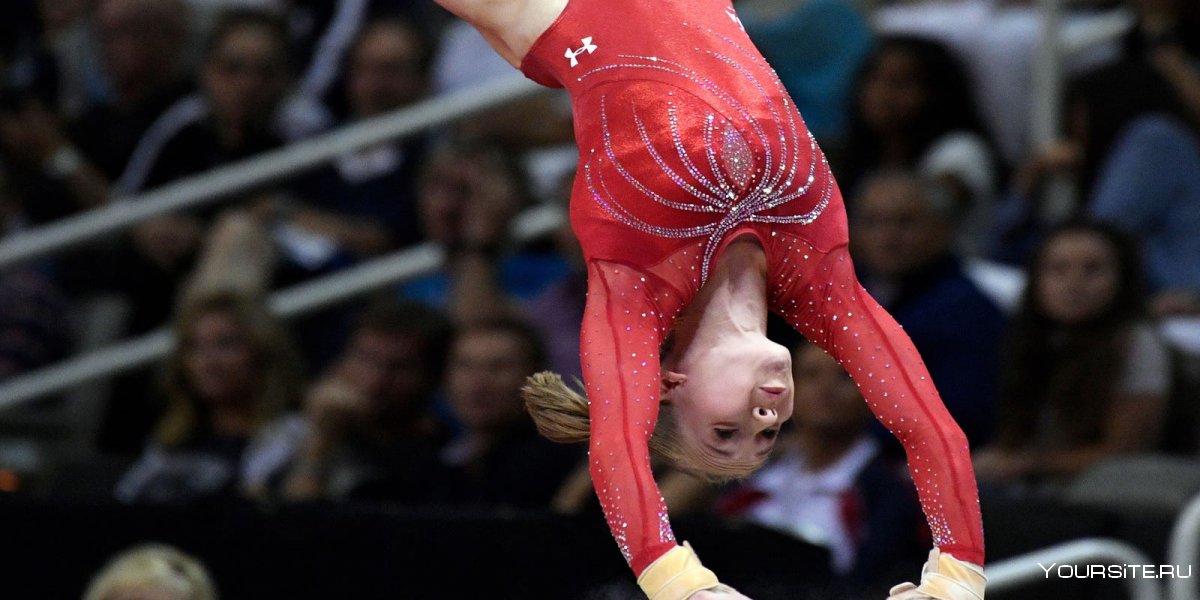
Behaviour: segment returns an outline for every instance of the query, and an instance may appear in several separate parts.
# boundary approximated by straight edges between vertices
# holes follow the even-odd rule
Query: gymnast
[[[729,0],[438,0],[444,7],[473,24],[504,58],[542,86],[565,87],[571,97],[580,161],[570,203],[570,219],[587,261],[588,297],[580,336],[587,400],[571,391],[554,375],[533,377],[525,395],[542,432],[559,441],[589,440],[590,474],[611,531],[644,592],[653,600],[714,600],[744,598],[703,566],[689,545],[677,543],[649,463],[651,451],[683,470],[716,480],[745,476],[763,464],[793,406],[789,352],[766,338],[767,311],[774,311],[840,362],[854,379],[876,417],[901,441],[935,543],[918,584],[904,583],[891,589],[892,600],[975,600],[983,598],[983,534],[976,487],[966,437],[946,411],[913,345],[897,324],[858,284],[847,249],[847,219],[841,196],[824,157],[775,74],[749,40]]]

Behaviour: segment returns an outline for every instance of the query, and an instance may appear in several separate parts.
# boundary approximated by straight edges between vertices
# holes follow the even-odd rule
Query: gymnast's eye
[[[728,429],[717,428],[715,431],[718,439],[725,440],[729,440],[733,438],[736,432],[736,429]]]
[[[769,429],[763,431],[762,434],[766,439],[771,440],[775,439],[778,434],[779,429]]]

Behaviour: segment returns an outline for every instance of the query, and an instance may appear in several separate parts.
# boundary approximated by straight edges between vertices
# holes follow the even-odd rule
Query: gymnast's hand
[[[911,583],[906,583],[894,587],[890,590],[889,595],[887,600],[937,600],[918,590],[916,586]]]
[[[889,592],[888,600],[983,600],[987,580],[980,566],[958,560],[948,554],[943,554],[935,547],[929,554],[928,560],[922,570],[921,582],[919,586],[909,582],[894,586]]]
[[[697,592],[689,596],[688,600],[752,600],[731,588],[724,585],[719,585],[717,587]]]
[[[750,600],[732,588],[719,582],[713,572],[703,566],[689,544],[685,542],[657,559],[641,573],[638,579],[638,584],[650,600]]]

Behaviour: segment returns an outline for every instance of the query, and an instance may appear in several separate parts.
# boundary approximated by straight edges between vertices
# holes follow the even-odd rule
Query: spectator
[[[198,173],[278,146],[282,138],[273,128],[273,117],[291,82],[286,23],[272,13],[241,9],[223,13],[206,43],[200,70],[200,95],[186,98],[173,106],[154,124],[153,129],[139,144],[131,161],[116,184],[116,193],[127,194],[157,187],[181,177]]]
[[[98,31],[103,65],[112,89],[112,99],[89,108],[71,128],[71,138],[85,158],[91,161],[108,182],[115,181],[123,173],[139,142],[157,118],[187,92],[185,62],[188,45],[180,41],[188,39],[190,33],[189,12],[182,0],[104,0],[98,3],[94,19]],[[108,189],[76,195],[84,206],[108,199]]]
[[[978,451],[975,457],[977,478],[998,483],[1027,482],[1059,483],[1103,459],[1124,453],[1155,449],[1160,439],[1169,385],[1169,358],[1165,346],[1144,318],[1140,267],[1129,241],[1107,225],[1069,224],[1051,233],[1034,254],[1022,307],[1009,332],[996,444]]]
[[[237,279],[233,286],[261,293],[340,268],[361,259],[415,243],[419,238],[416,204],[417,174],[425,143],[420,139],[390,142],[342,156],[330,166],[299,177],[287,186],[289,193],[272,194],[245,210],[230,211],[214,226],[192,282]],[[378,116],[418,100],[425,92],[429,55],[426,40],[411,23],[396,17],[369,23],[352,47],[346,91],[354,120]],[[322,367],[334,358],[325,349],[335,349],[343,343],[350,315],[343,307],[336,307],[296,320],[297,339],[301,340],[311,365]]]
[[[415,195],[418,166],[425,146],[423,137],[409,140],[386,143],[341,157],[334,164],[300,180],[294,186],[299,202],[275,204],[271,224],[293,270],[310,272],[420,241]],[[427,90],[430,48],[426,39],[412,23],[396,18],[370,22],[351,47],[346,84],[346,95],[352,121],[369,119],[406,106],[422,98]]]
[[[362,34],[375,22],[394,20],[420,24],[423,36],[437,32],[451,16],[433,2],[426,0],[415,2],[408,0],[336,0],[329,2],[314,2],[302,0],[282,0],[290,17],[293,43],[302,73],[299,78],[298,91],[302,96],[320,99],[336,95],[329,93],[338,89],[341,78],[347,76],[342,70]],[[335,98],[330,104],[336,114],[344,114],[342,103]]]
[[[71,350],[73,333],[67,321],[69,305],[62,293],[44,273],[44,269],[27,264],[7,267],[0,272],[0,381],[24,372],[44,366],[64,357]],[[7,181],[7,174],[0,163],[0,238],[20,230],[25,219]]]
[[[442,503],[494,506],[548,507],[557,489],[584,457],[578,447],[553,443],[539,435],[525,409],[521,393],[526,377],[544,367],[544,347],[534,331],[521,321],[503,319],[475,323],[464,327],[457,335],[451,351],[446,380],[447,397],[454,416],[463,428],[458,435],[440,451],[439,467],[430,479],[427,501]]]
[[[1200,30],[1200,8],[1195,3],[1184,0],[1132,0],[1131,4],[1137,15],[1137,24],[1125,37],[1126,52],[1131,57],[1138,57],[1152,65],[1157,74],[1170,84],[1196,124],[1200,124],[1200,44],[1195,33]]]
[[[85,600],[217,600],[216,588],[204,566],[195,558],[172,547],[159,544],[144,544],[125,551],[113,558],[92,580],[83,596]]]
[[[1194,33],[1200,28],[1200,7],[1195,2],[1138,0],[1132,3],[1138,17],[1137,27],[1126,37],[1126,52],[1150,63],[1158,75],[1167,82],[1183,107],[1178,120],[1158,118],[1136,121],[1123,131],[1106,159],[1104,168],[1097,180],[1090,205],[1093,217],[1110,222],[1139,236],[1146,244],[1147,275],[1155,294],[1149,305],[1155,314],[1200,313],[1200,273],[1194,269],[1196,262],[1184,259],[1199,252],[1194,236],[1182,233],[1200,228],[1200,169],[1197,147],[1200,143],[1200,42]],[[1134,211],[1132,218],[1122,218],[1117,213],[1132,208],[1127,197],[1133,188],[1150,210]],[[1174,169],[1162,169],[1161,165],[1180,161]],[[1167,156],[1172,158],[1165,163],[1160,161]]]
[[[1146,272],[1151,292],[1150,309],[1156,314],[1200,312],[1200,263],[1187,258],[1200,255],[1200,242],[1194,232],[1200,229],[1200,43],[1194,33],[1200,25],[1200,9],[1193,3],[1174,0],[1148,2],[1132,2],[1138,16],[1137,25],[1126,38],[1127,59],[1121,64],[1102,70],[1082,82],[1084,110],[1088,115],[1085,140],[1087,172],[1095,177],[1087,183],[1089,216],[1109,223],[1136,236],[1144,244]]]
[[[451,251],[448,271],[417,279],[402,286],[402,294],[433,306],[447,306],[459,323],[518,313],[537,316],[530,320],[552,340],[554,362],[566,375],[580,373],[578,354],[578,325],[584,302],[582,262],[579,246],[568,226],[554,235],[550,252],[541,247],[528,251],[514,251],[508,246],[508,230],[517,211],[529,201],[522,169],[497,147],[485,144],[472,147],[460,142],[443,148],[426,165],[419,185],[423,234]],[[276,230],[276,243],[271,242],[260,211],[233,211],[219,221],[190,283],[193,288],[233,287],[259,293],[267,292],[280,248],[312,241],[313,232],[298,233],[295,225],[329,223],[342,217],[294,206],[284,208],[295,220]],[[386,174],[356,190],[348,186],[342,191],[364,210],[378,210],[380,189],[401,187],[397,179],[408,167]],[[387,232],[363,218],[338,224],[339,234],[361,247],[382,244]],[[397,49],[402,22],[385,21],[368,28],[363,36],[388,36],[382,46]],[[327,318],[309,328],[303,320],[300,330],[315,338],[328,337]],[[574,178],[568,177],[559,189],[564,199]],[[396,90],[405,86],[381,86]],[[326,182],[336,175],[329,171]],[[267,207],[267,213],[281,206]]]
[[[185,92],[183,54],[189,26],[186,7],[181,0],[102,0],[97,5],[94,19],[104,72],[111,87],[111,98],[90,107],[69,127],[64,129],[43,103],[28,100],[4,114],[0,136],[10,153],[20,158],[32,177],[27,184],[42,201],[31,205],[31,216],[39,222],[105,203],[109,196],[111,182],[121,175],[141,138],[155,120]]]
[[[1072,81],[1069,85],[1066,102],[1069,139],[1077,145],[1080,155],[1077,177],[1081,196],[1085,201],[1090,199],[1102,167],[1122,134],[1138,118],[1152,114],[1168,115],[1189,124],[1186,108],[1171,85],[1140,59],[1131,59],[1096,69]]]
[[[289,427],[292,435],[281,447],[266,452],[290,459],[282,494],[291,500],[345,499],[363,495],[366,488],[386,489],[393,499],[405,499],[413,496],[446,433],[432,410],[433,395],[439,383],[450,338],[450,324],[440,313],[417,304],[385,302],[369,308],[338,363],[307,394],[304,420]],[[384,492],[368,492],[379,497]]]
[[[233,7],[269,7],[287,16],[292,54],[297,70],[296,87],[281,108],[277,121],[280,131],[290,140],[306,137],[327,127],[335,120],[347,114],[346,104],[340,93],[346,75],[344,69],[355,42],[368,24],[377,19],[404,18],[421,25],[425,32],[435,32],[451,16],[431,1],[391,0],[324,0],[317,2],[309,0],[188,0],[197,14],[201,30],[208,30],[221,13]]]
[[[947,408],[973,445],[987,442],[993,428],[1001,343],[1006,319],[1000,309],[968,275],[953,248],[956,212],[953,197],[935,183],[925,182],[904,172],[878,175],[862,184],[852,213],[851,242],[858,263],[861,267],[863,284],[905,329],[922,356]],[[891,439],[880,426],[877,431],[889,445]]]
[[[915,35],[936,40],[953,49],[972,73],[973,86],[981,111],[1007,164],[1016,164],[1024,159],[1034,136],[1035,90],[1035,78],[1031,76],[1039,60],[1046,29],[1045,15],[1036,3],[1023,0],[1000,2],[992,0],[955,0],[951,2],[889,2],[872,13],[872,24],[883,34]],[[1096,8],[1109,8],[1121,0],[1071,0],[1063,4],[1058,29],[1060,35],[1071,37],[1073,32],[1094,30],[1112,23],[1114,13]],[[1120,42],[1096,40],[1085,48],[1077,47],[1060,55],[1062,68],[1070,77],[1120,57]]]
[[[1173,87],[1140,59],[1131,59],[1100,68],[1072,81],[1066,98],[1066,135],[1032,156],[1014,175],[1012,192],[1006,200],[998,228],[1003,231],[1001,255],[1015,262],[1024,262],[1032,248],[1048,228],[1086,213],[1106,221],[1129,220],[1122,228],[1146,237],[1152,289],[1195,287],[1196,274],[1190,263],[1175,258],[1193,249],[1191,235],[1180,236],[1179,230],[1188,230],[1193,219],[1196,179],[1186,165],[1195,158],[1200,137]],[[1075,195],[1063,211],[1048,199],[1045,185],[1056,177],[1073,183]],[[1130,206],[1126,195],[1135,188],[1139,206]],[[1161,164],[1161,156],[1171,156],[1172,169]]]
[[[795,404],[794,429],[786,435],[771,463],[717,500],[717,512],[728,517],[736,517],[778,529],[830,550],[833,571],[848,581],[863,587],[888,582],[899,562],[916,562],[927,543],[922,538],[920,510],[912,483],[901,477],[898,465],[885,458],[877,441],[869,434],[871,414],[856,387],[840,365],[815,345],[803,341],[794,352]]]
[[[505,147],[509,152],[519,152],[517,159],[529,176],[530,186],[537,198],[542,199],[552,195],[557,184],[566,173],[574,173],[579,151],[575,148],[572,112],[565,90],[551,93],[541,93],[485,111],[457,122],[452,130],[458,135],[482,140]],[[469,89],[496,83],[515,76],[512,67],[494,51],[479,31],[465,21],[455,19],[441,31],[432,68],[433,90],[438,94],[460,93]]]
[[[141,142],[125,172],[114,188],[117,194],[131,193],[155,187],[276,147],[281,141],[270,129],[270,118],[288,83],[286,27],[269,13],[240,10],[226,13],[216,27],[206,47],[201,76],[202,96],[187,97],[168,110]],[[128,248],[115,261],[119,268],[118,289],[128,295],[134,307],[132,330],[138,333],[162,323],[174,305],[179,288],[191,270],[207,228],[207,217],[212,211],[174,213],[145,221],[134,228]]]
[[[445,146],[433,155],[423,171],[419,192],[419,207],[422,229],[426,238],[442,245],[450,255],[446,272],[408,282],[402,289],[403,295],[437,306],[446,306],[457,324],[512,314],[516,309],[511,302],[526,299],[568,274],[570,267],[558,253],[512,248],[509,231],[515,216],[531,202],[525,171],[503,147],[487,144],[468,144],[461,140]]]
[[[400,246],[414,244],[419,238],[416,209],[416,173],[425,142],[421,140],[387,143],[344,156],[332,166],[299,178],[290,187],[296,194],[275,194],[244,211],[232,211],[219,221],[209,239],[196,280],[222,279],[232,272],[238,272],[236,287],[263,292],[281,283],[294,282]],[[352,48],[347,93],[355,120],[375,117],[415,101],[425,92],[428,54],[424,39],[409,22],[397,19],[375,21],[366,28]]]
[[[1200,313],[1200,255],[1200,171],[1200,135],[1177,119],[1161,114],[1152,114],[1136,119],[1127,126],[1110,151],[1100,172],[1089,206],[1089,215],[1136,236],[1145,247],[1145,269],[1152,294],[1150,307],[1155,314]]]
[[[871,49],[873,35],[864,14],[852,0],[750,0],[738,2],[738,13],[748,34],[767,60],[775,69],[810,131],[824,144],[840,140],[846,133],[847,107],[855,70]]]
[[[880,39],[877,48],[866,59],[854,87],[848,137],[835,164],[835,172],[848,197],[857,197],[861,184],[874,173],[889,169],[911,169],[928,178],[941,180],[953,194],[954,208],[963,218],[955,244],[969,253],[979,253],[993,211],[998,178],[995,155],[971,94],[966,73],[954,56],[939,43],[915,37],[893,36]]]
[[[232,496],[259,487],[266,473],[250,446],[269,437],[298,397],[298,378],[292,350],[280,329],[261,304],[235,294],[217,293],[196,298],[181,310],[175,329],[178,347],[168,360],[165,376],[167,407],[144,454],[117,484],[117,497],[124,502],[157,502],[180,503]]]

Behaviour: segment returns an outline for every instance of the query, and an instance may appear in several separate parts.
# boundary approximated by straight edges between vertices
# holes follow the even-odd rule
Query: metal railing
[[[433,243],[427,243],[374,259],[336,273],[274,293],[268,298],[268,306],[273,313],[281,317],[296,316],[392,284],[436,271],[444,262],[444,252]],[[0,411],[30,400],[69,389],[77,385],[154,362],[169,353],[174,345],[173,335],[167,328],[161,328],[142,336],[72,358],[52,366],[11,379],[0,385]],[[565,221],[562,208],[546,206],[526,211],[515,220],[512,234],[518,242],[533,239],[551,232]]]
[[[1032,81],[1033,110],[1031,115],[1030,132],[1031,142],[1035,148],[1052,141],[1061,135],[1063,115],[1062,100],[1067,60],[1085,51],[1118,39],[1135,26],[1136,19],[1132,12],[1123,8],[1118,8],[1090,17],[1085,26],[1068,26],[1063,19],[1063,0],[1039,0],[1038,6],[1041,17],[1042,31],[1033,63]]]
[[[1060,544],[997,562],[986,567],[985,572],[988,578],[988,592],[999,593],[1037,582],[1043,582],[1056,576],[1058,566],[1065,565],[1076,566],[1101,564],[1106,565],[1149,565],[1151,560],[1143,553],[1126,543],[1108,539],[1090,538]],[[1138,577],[1126,577],[1121,579],[1126,585],[1132,600],[1160,600],[1163,594],[1154,579]]]
[[[1169,565],[1195,567],[1200,559],[1200,495],[1197,495],[1186,505],[1176,520],[1169,543],[1167,556]],[[1168,599],[1173,600],[1200,600],[1200,592],[1194,577],[1175,577],[1167,583]]]
[[[1116,9],[1094,18],[1085,29],[1064,29],[1063,0],[1038,0],[1039,11],[1042,16],[1042,32],[1033,63],[1031,92],[1033,103],[1030,126],[1030,141],[1033,151],[1039,151],[1063,135],[1063,100],[1065,85],[1066,59],[1086,50],[1118,38],[1134,26],[1134,17],[1128,10]],[[1077,211],[1077,191],[1071,180],[1061,175],[1052,175],[1047,182],[1040,216],[1043,221],[1050,223],[1059,222]]]
[[[1062,25],[1062,0],[1039,0],[1038,5],[1041,15],[1041,36],[1034,55],[1032,74],[1033,103],[1030,118],[1030,142],[1035,149],[1057,139],[1061,133],[1061,101],[1063,89],[1064,51],[1061,35]]]
[[[38,229],[16,234],[0,243],[0,268],[84,243],[104,235],[127,228],[152,217],[213,203],[231,194],[317,166],[359,149],[406,136],[509,102],[546,91],[518,75],[423,101],[413,106],[367,120],[245,160],[177,181],[156,190],[130,198],[117,198],[104,207],[62,219]]]

